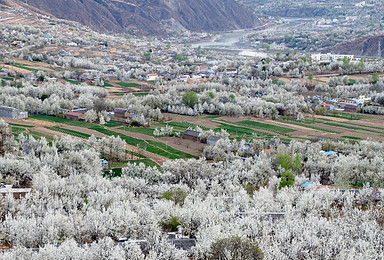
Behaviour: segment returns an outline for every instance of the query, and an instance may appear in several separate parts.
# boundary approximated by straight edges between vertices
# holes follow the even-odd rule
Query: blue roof
[[[305,183],[300,186],[306,188],[308,187],[315,184],[308,182]]]
[[[338,152],[332,151],[328,151],[323,153],[326,155],[331,155],[338,154]]]
[[[238,149],[244,150],[248,150],[252,148],[249,146],[243,145],[245,146],[242,146]]]

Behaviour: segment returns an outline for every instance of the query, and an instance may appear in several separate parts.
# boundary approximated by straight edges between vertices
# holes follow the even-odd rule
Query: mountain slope
[[[50,14],[55,17],[79,22],[92,28],[100,31],[125,32],[131,30],[136,30],[142,34],[165,34],[165,29],[172,30],[185,28],[192,31],[221,31],[253,27],[260,23],[255,17],[252,10],[246,6],[234,0],[195,0],[191,1],[187,0],[29,0],[27,5],[21,0],[10,1],[30,10],[46,14]]]
[[[344,54],[349,54],[361,56],[376,57],[384,57],[384,35],[378,35],[374,36],[367,36],[363,37],[337,45],[329,50],[327,51]],[[378,46],[380,41],[380,47]]]

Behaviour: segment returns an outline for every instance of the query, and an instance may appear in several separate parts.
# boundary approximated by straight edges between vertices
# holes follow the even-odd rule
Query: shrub
[[[164,221],[163,220],[160,224],[163,230],[166,231],[170,232],[177,231],[179,225],[180,227],[181,223],[177,217],[173,216],[169,219]]]
[[[179,188],[173,190],[172,189],[164,192],[162,197],[165,199],[172,201],[176,204],[182,207],[184,203],[185,197],[186,199],[187,194],[186,192]]]
[[[247,239],[240,238],[240,237],[235,236],[232,237],[221,239],[217,241],[211,245],[211,249],[207,259],[212,260],[226,259],[237,260],[260,260],[264,258],[264,254],[260,248],[254,243]]]

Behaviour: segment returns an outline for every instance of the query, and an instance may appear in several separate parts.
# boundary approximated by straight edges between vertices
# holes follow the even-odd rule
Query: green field
[[[324,132],[340,134],[340,132],[333,130],[326,129],[321,127],[310,125],[312,124],[305,124],[297,122],[289,121],[284,121],[284,123],[295,125],[301,126],[304,127],[311,129],[318,130]],[[320,124],[321,124],[324,122],[314,121],[317,122]]]
[[[177,155],[181,157],[179,158],[197,158],[197,156],[192,155],[173,148],[161,142],[158,142],[150,140],[146,140],[148,143],[156,147],[158,147],[171,153]]]
[[[17,127],[12,127],[12,133],[17,134],[19,134],[26,131],[26,129],[25,128]]]
[[[80,85],[81,83],[77,81],[72,80],[63,78],[63,80],[75,85]]]
[[[382,134],[383,132],[376,131],[371,129],[360,127],[353,125],[353,126],[334,123],[331,123],[327,122],[323,124],[328,125],[338,127],[354,130],[360,130]]]
[[[207,116],[202,117],[208,119],[214,119],[222,117],[219,115],[209,115]]]
[[[129,88],[134,87],[140,87],[140,84],[134,83],[119,82],[115,83],[120,86]]]
[[[296,131],[296,130],[284,127],[282,127],[274,125],[262,123],[253,121],[246,120],[244,121],[237,122],[237,124],[240,124],[253,127],[254,128],[270,131],[278,134],[285,135],[292,132]]]
[[[118,129],[130,132],[138,133],[143,134],[154,137],[153,132],[154,132],[154,128],[138,127],[131,127],[125,126],[118,128]]]
[[[32,128],[35,126],[25,125],[19,124],[9,123],[9,125],[11,125],[13,129],[13,126],[23,127],[28,128]]]
[[[84,122],[78,121],[74,121],[67,119],[52,116],[40,115],[32,115],[28,117],[31,119],[33,119],[45,121],[59,123],[65,124],[73,126],[83,127],[86,128],[90,128],[94,126],[95,124]]]
[[[81,138],[86,139],[88,139],[91,135],[75,131],[62,128],[58,127],[46,127],[44,128],[59,132],[69,135],[70,135]]]
[[[358,137],[348,136],[341,136],[341,138],[343,138],[355,140],[360,140],[362,139]]]
[[[25,64],[16,63],[14,64],[13,65],[13,66],[23,69],[28,70],[34,72],[40,71],[38,69],[30,68],[25,66]]]
[[[104,128],[99,126],[89,128],[99,132],[107,135],[110,136],[114,135],[115,136],[119,136],[122,138],[121,139],[125,140],[127,144],[138,147],[152,153],[165,157],[169,159],[177,159],[186,158],[181,156],[178,154],[183,154],[183,152],[172,148],[172,152],[167,151],[163,149],[162,150],[164,144],[160,142],[150,141],[154,143],[152,144],[148,143],[148,141],[143,140],[124,135]],[[190,155],[186,154],[186,156],[192,156],[194,155]]]
[[[160,142],[151,141],[151,144],[144,140],[139,139],[124,135],[105,128],[99,124],[95,124],[70,120],[61,118],[42,115],[35,115],[30,118],[41,120],[66,124],[74,126],[82,127],[94,130],[109,136],[120,136],[127,144],[145,149],[146,151],[160,155],[169,159],[195,158],[195,156],[183,152],[168,146],[168,151],[164,150],[164,148],[166,145]],[[69,130],[57,127],[54,127],[50,130],[60,131],[67,134],[87,139],[91,135],[81,133],[76,131]]]
[[[124,125],[120,122],[112,121],[110,121],[106,123],[105,126],[108,127],[114,127],[120,126]]]
[[[214,129],[215,132],[217,132],[221,130],[222,129],[226,130],[230,135],[235,136],[251,136],[254,134],[258,134],[256,135],[268,138],[272,138],[273,136],[273,135],[268,133],[257,131],[253,129],[241,127],[239,127],[227,124],[221,123],[218,128]]]

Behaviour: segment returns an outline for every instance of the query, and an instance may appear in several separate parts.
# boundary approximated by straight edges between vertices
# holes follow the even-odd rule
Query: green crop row
[[[62,128],[58,127],[44,127],[46,128],[55,131],[60,132],[65,134],[70,135],[81,138],[86,139],[88,139],[91,135],[75,131]]]
[[[245,121],[241,121],[236,124],[240,124],[250,126],[256,128],[271,131],[280,134],[284,135],[289,133],[292,132],[296,131],[296,130],[284,127],[258,122],[246,120]]]

